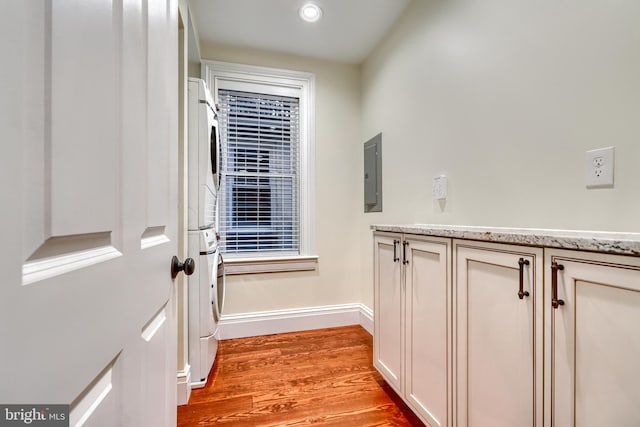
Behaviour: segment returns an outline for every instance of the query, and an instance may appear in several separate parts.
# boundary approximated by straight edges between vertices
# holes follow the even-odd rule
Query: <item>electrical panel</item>
[[[364,144],[364,212],[382,212],[382,161],[381,157],[382,151],[382,134],[380,133]]]

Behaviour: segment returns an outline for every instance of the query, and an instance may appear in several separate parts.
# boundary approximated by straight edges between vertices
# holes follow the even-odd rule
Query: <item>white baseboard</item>
[[[372,336],[374,332],[373,310],[368,307],[364,305],[360,304],[360,325]]]
[[[222,315],[219,324],[220,338],[221,340],[274,334],[352,325],[362,325],[369,333],[373,333],[373,317],[371,309],[361,304],[356,303],[339,305],[304,308],[302,309],[278,310],[266,312],[258,312],[233,315]]]
[[[177,371],[177,402],[178,406],[187,404],[191,393],[191,387],[190,383],[191,379],[191,368],[189,364],[186,364],[183,370]]]

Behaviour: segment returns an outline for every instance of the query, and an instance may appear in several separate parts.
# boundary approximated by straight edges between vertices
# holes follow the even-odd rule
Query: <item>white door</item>
[[[0,12],[2,23],[2,118],[1,194],[2,278],[0,290],[0,402],[27,404],[69,404],[71,425],[142,426],[175,425],[176,307],[169,260],[177,252],[177,0],[71,0],[57,1],[31,0],[1,3]]]
[[[456,426],[529,427],[538,427],[542,425],[542,261],[542,249],[458,241],[454,241],[455,328],[456,344],[454,361],[456,390]],[[522,282],[520,278],[520,259],[522,259]],[[522,300],[519,294],[522,288]]]
[[[406,239],[407,263],[405,267],[406,297],[405,338],[406,336],[405,389],[404,394],[408,402],[431,427],[451,426],[451,365],[449,361],[451,353],[451,240],[432,237]]]
[[[545,369],[548,400],[545,405],[547,425],[573,427],[640,426],[640,334],[639,330],[640,310],[640,262],[638,258],[553,250],[546,251],[545,270],[545,312],[548,331],[546,335],[547,364]],[[554,264],[560,267],[555,274],[557,304],[552,305],[554,276],[551,268]]]
[[[402,394],[402,380],[404,348],[403,328],[404,310],[402,282],[401,278],[402,268],[402,240],[401,235],[376,233],[374,239],[374,332],[374,365],[383,376],[386,381],[395,389],[398,394]]]

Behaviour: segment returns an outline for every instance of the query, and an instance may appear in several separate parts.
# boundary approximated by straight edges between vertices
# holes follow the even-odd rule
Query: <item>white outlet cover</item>
[[[447,198],[447,178],[444,174],[433,178],[432,189],[432,194],[434,199],[439,200],[443,200]]]
[[[587,188],[613,187],[614,183],[614,166],[615,162],[614,153],[614,147],[607,147],[605,148],[590,150],[586,152],[585,161],[585,184]]]

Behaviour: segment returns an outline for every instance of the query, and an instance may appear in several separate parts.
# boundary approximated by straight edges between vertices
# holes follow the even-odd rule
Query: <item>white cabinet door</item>
[[[404,306],[401,273],[401,242],[401,235],[382,233],[376,233],[374,239],[374,361],[374,365],[388,382],[401,396],[403,388],[402,374],[403,370],[404,343],[403,330]]]
[[[542,267],[542,249],[505,245],[487,244],[464,241],[454,241],[454,296],[455,369],[454,373],[456,416],[455,426],[521,427],[542,425]],[[522,291],[529,294],[520,298],[520,262],[521,258],[523,262],[522,273]]]
[[[406,238],[407,263],[405,267],[406,295],[405,323],[406,327],[405,383],[404,392],[406,401],[431,427],[451,425],[451,359],[451,240],[432,237],[416,237]]]
[[[4,152],[0,159],[1,192],[2,282],[0,289],[0,403],[5,404],[71,404],[71,425],[140,426],[175,426],[176,308],[169,261],[177,250],[177,0],[125,1],[99,0],[30,1],[2,2],[0,9],[3,33],[1,126]]]
[[[546,255],[545,279],[546,295],[545,299],[547,364],[545,370],[547,378],[546,425],[553,426],[605,427],[610,426],[640,426],[640,259],[636,258],[554,250],[547,250]],[[561,269],[557,269],[556,284],[557,308],[552,307],[554,275],[552,271],[555,262]]]

